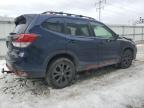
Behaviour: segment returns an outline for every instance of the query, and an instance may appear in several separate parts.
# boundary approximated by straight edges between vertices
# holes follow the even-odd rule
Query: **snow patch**
[[[144,92],[143,94],[144,88],[144,66],[143,47],[140,46],[142,50],[138,50],[138,51],[137,59],[130,68],[126,69],[115,69],[112,67],[107,67],[100,69],[93,71],[95,72],[87,73],[87,72],[79,74],[77,77],[78,77],[77,81],[72,85],[63,89],[58,90],[54,89],[53,89],[47,85],[43,79],[33,79],[21,78],[16,76],[12,74],[4,75],[4,76],[0,81],[0,108],[144,108]],[[2,69],[5,65],[5,61],[1,61],[0,64],[0,69]]]

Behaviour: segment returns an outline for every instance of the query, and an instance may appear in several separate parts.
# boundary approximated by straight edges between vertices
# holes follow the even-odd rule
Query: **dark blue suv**
[[[120,37],[109,28],[105,25],[103,23],[99,22],[92,18],[84,16],[60,12],[45,12],[41,14],[30,14],[22,15],[16,18],[15,21],[16,28],[15,28],[14,32],[9,35],[6,42],[8,50],[6,57],[6,64],[10,71],[20,76],[31,77],[41,77],[45,78],[49,85],[55,88],[62,88],[68,86],[72,81],[75,77],[76,73],[81,71],[93,69],[109,65],[116,65],[122,68],[128,68],[132,64],[132,60],[135,59],[137,50],[134,42],[130,39],[124,38],[125,37]]]

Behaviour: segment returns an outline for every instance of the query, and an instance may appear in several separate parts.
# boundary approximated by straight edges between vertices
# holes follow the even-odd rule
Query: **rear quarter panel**
[[[28,50],[29,54],[30,60],[39,65],[39,69],[40,67],[44,73],[45,73],[48,61],[49,61],[51,57],[57,54],[65,53],[66,51],[66,39],[64,35],[60,33],[58,33],[51,31],[47,30],[43,28],[39,25],[38,25],[34,27],[30,30],[31,33],[35,33],[38,34],[39,37],[38,37],[37,41],[36,41],[30,46]]]

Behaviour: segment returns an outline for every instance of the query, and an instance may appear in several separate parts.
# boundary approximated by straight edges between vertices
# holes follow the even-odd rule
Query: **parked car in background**
[[[16,27],[14,32],[9,35],[7,39],[7,43],[8,51],[6,57],[6,64],[10,71],[20,76],[31,77],[43,77],[51,87],[57,88],[63,88],[69,85],[75,77],[77,72],[80,72],[86,70],[94,69],[110,65],[116,65],[122,68],[128,68],[132,64],[132,60],[134,60],[136,56],[137,49],[135,43],[131,40],[126,38],[120,37],[108,27],[104,24],[92,18],[80,15],[58,12],[45,12],[41,14],[26,14],[20,16],[15,19],[15,23]]]

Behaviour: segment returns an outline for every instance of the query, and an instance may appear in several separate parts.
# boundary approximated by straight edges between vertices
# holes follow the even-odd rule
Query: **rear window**
[[[14,33],[21,34],[19,33],[24,33],[26,26],[25,24],[20,24],[16,26]]]
[[[89,27],[88,29],[88,24],[87,24],[84,22],[79,21],[75,20],[77,21],[71,23],[71,21],[68,21],[66,27],[66,34],[72,35],[75,36],[90,36]]]
[[[15,23],[16,27],[15,28],[14,33],[20,34],[25,32],[26,29],[32,20],[33,18],[33,16],[27,15],[24,15],[20,16],[15,19]]]
[[[63,33],[64,24],[62,19],[60,18],[52,18],[50,19],[49,19],[42,23],[42,27],[48,30],[50,30],[56,32]]]

